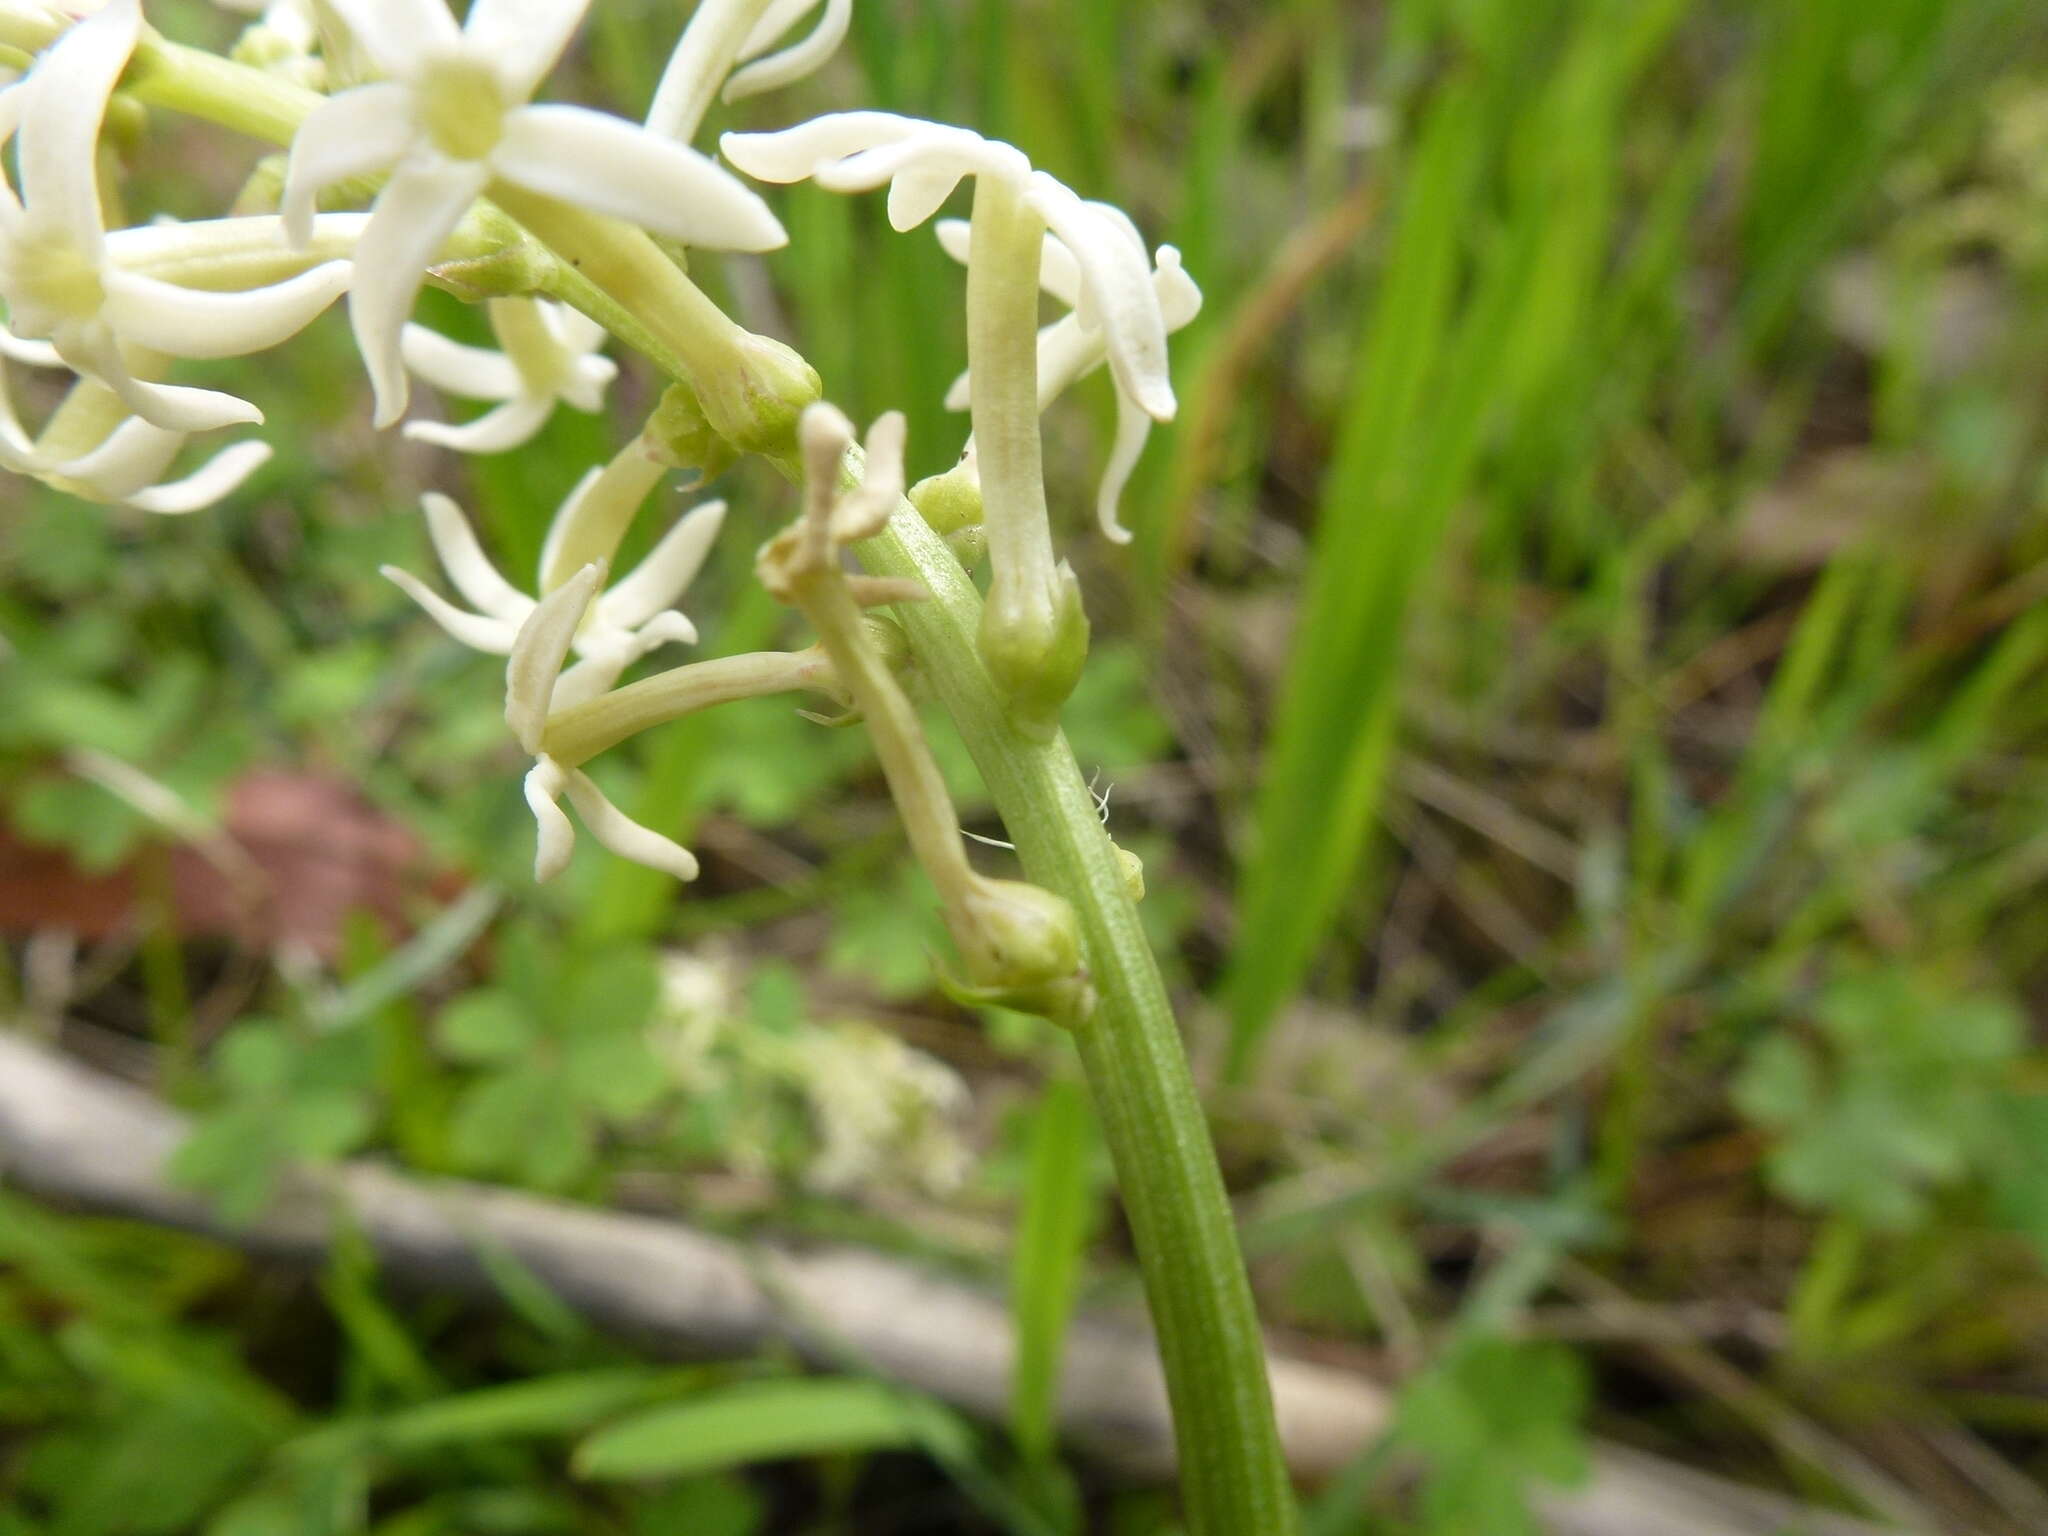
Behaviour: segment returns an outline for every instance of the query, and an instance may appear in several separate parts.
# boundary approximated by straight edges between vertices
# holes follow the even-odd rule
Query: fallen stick
[[[471,1294],[494,1294],[487,1255],[509,1255],[581,1313],[658,1351],[739,1356],[780,1342],[821,1363],[851,1360],[990,1420],[1005,1414],[1013,1352],[1009,1318],[999,1299],[897,1260],[843,1246],[806,1250],[742,1244],[663,1220],[566,1204],[476,1184],[412,1179],[365,1161],[293,1175],[267,1215],[247,1227],[226,1224],[206,1201],[165,1181],[160,1167],[187,1130],[184,1118],[141,1091],[15,1034],[0,1032],[0,1178],[47,1197],[213,1236],[258,1254],[315,1263],[327,1252],[334,1204],[342,1202],[394,1277]],[[1561,1536],[1874,1536],[1878,1529],[1621,1448],[1602,1448],[1586,1485],[1544,1498],[1546,1523]],[[1059,1410],[1066,1442],[1106,1468],[1135,1479],[1164,1480],[1173,1474],[1173,1445],[1162,1379],[1144,1330],[1112,1319],[1081,1317],[1070,1334]],[[1291,1466],[1306,1481],[1332,1476],[1385,1430],[1390,1407],[1383,1389],[1351,1373],[1275,1353],[1270,1363],[1280,1426]]]

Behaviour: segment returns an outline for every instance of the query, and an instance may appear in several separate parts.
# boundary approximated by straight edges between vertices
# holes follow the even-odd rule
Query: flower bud
[[[959,529],[945,536],[945,541],[964,571],[973,572],[988,555],[989,539],[985,527],[977,525]]]
[[[700,376],[696,381],[703,416],[711,429],[733,449],[774,458],[792,458],[796,452],[798,423],[806,408],[822,397],[822,383],[816,371],[794,350],[776,339],[736,330],[731,364]]]
[[[1119,845],[1112,844],[1126,895],[1133,904],[1143,901],[1146,889],[1143,860],[1132,851]]]
[[[1093,1010],[1094,994],[1082,967],[1078,923],[1070,903],[1052,892],[1024,882],[975,876],[963,903],[950,914],[966,967],[969,986],[952,989],[963,1002],[992,1004],[1040,1014],[1066,1026],[1078,1023]]]
[[[963,457],[962,461],[949,471],[920,481],[908,491],[908,498],[926,523],[940,536],[949,536],[963,529],[980,526],[983,518],[983,502],[979,478],[971,457]]]
[[[1034,588],[1004,581],[1000,569],[984,609],[979,634],[980,654],[999,690],[1013,707],[1014,722],[1033,735],[1048,736],[1056,727],[1058,711],[1077,683],[1088,652],[1089,627],[1072,567],[1062,560],[1048,586]]]

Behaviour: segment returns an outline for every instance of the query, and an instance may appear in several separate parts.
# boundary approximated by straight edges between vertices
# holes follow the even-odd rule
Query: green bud
[[[664,391],[643,435],[655,457],[670,468],[696,471],[705,481],[714,478],[732,465],[737,456],[729,444],[712,428],[696,395],[684,384],[672,384]]]
[[[733,449],[787,460],[797,453],[797,423],[806,408],[822,398],[822,383],[816,371],[793,349],[772,338],[736,330],[732,363],[698,379],[698,396],[706,423]]]
[[[1087,1018],[1095,998],[1082,966],[1078,924],[1071,905],[1057,894],[1024,882],[976,876],[962,908],[950,914],[967,970],[967,985],[947,987],[960,1001],[1003,1006],[1034,1013],[1070,1026]]]
[[[1134,904],[1142,901],[1146,890],[1143,860],[1133,852],[1119,845],[1112,844],[1127,897]]]
[[[1016,723],[1033,735],[1049,736],[1056,727],[1058,711],[1077,683],[1088,650],[1089,627],[1075,575],[1064,560],[1057,568],[1048,587],[1018,589],[1015,583],[1003,581],[1000,569],[983,611],[979,635],[979,651],[996,685],[1012,706]]]
[[[440,286],[467,302],[480,302],[488,299],[529,295],[543,289],[555,264],[553,257],[531,239],[521,238],[482,255],[442,262],[429,269],[429,276]]]
[[[862,627],[883,662],[891,672],[900,675],[910,667],[912,656],[907,636],[899,624],[885,615],[869,611],[862,616]]]
[[[979,481],[968,460],[964,459],[950,471],[920,481],[909,490],[908,497],[927,525],[943,537],[980,524],[983,519],[983,501]]]

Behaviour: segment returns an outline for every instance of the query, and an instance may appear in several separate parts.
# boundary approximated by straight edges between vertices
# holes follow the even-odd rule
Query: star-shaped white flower
[[[536,759],[524,782],[524,796],[537,821],[535,879],[545,882],[566,866],[574,847],[574,830],[557,802],[565,794],[592,836],[617,855],[690,881],[698,875],[698,862],[687,849],[629,818],[605,797],[593,779],[579,768],[565,766],[542,749],[549,715],[573,702],[566,687],[589,662],[563,673],[561,667],[588,621],[588,612],[605,580],[605,562],[598,561],[584,566],[534,607],[517,632],[507,663],[506,718],[522,748]]]
[[[809,178],[830,190],[853,193],[889,183],[888,216],[894,229],[907,232],[931,218],[966,175],[1001,177],[1010,182],[1070,254],[1074,269],[1071,286],[1081,327],[1100,332],[1120,390],[1157,422],[1171,420],[1176,406],[1167,366],[1166,324],[1144,244],[1127,216],[1110,205],[1086,200],[1044,172],[1034,171],[1021,150],[961,128],[880,112],[829,114],[780,132],[724,135],[720,145],[727,159],[755,178],[780,184]]]
[[[1059,237],[1046,235],[1039,279],[1044,291],[1068,307],[1071,312],[1039,330],[1037,366],[1038,405],[1041,412],[1073,384],[1102,364],[1109,354],[1106,333],[1083,323],[1081,309],[1085,296],[1078,263]],[[1098,491],[1098,517],[1103,533],[1115,543],[1129,543],[1132,535],[1117,519],[1118,502],[1149,436],[1151,418],[1119,382],[1116,390],[1118,414],[1116,439]],[[1201,291],[1184,269],[1177,248],[1162,244],[1155,253],[1152,280],[1167,334],[1178,332],[1195,318],[1202,304]],[[943,249],[963,265],[969,260],[970,226],[965,220],[940,220],[935,229]],[[961,373],[945,397],[948,409],[965,412],[971,404],[971,372]]]
[[[506,451],[530,440],[546,422],[559,400],[587,413],[601,409],[605,390],[617,374],[617,365],[597,352],[609,333],[574,309],[545,300],[503,297],[487,304],[491,325],[501,351],[459,344],[422,325],[407,324],[400,345],[406,366],[447,394],[505,402],[462,426],[421,420],[406,424],[405,436],[463,452],[483,454]]]
[[[74,26],[43,54],[26,78],[0,92],[0,145],[15,138],[21,194],[0,178],[0,288],[14,337],[47,340],[68,365],[105,383],[137,417],[167,431],[186,432],[263,419],[256,406],[223,392],[142,381],[135,376],[123,348],[133,346],[176,357],[209,358],[240,355],[272,346],[296,333],[348,285],[348,263],[329,262],[281,283],[242,292],[202,291],[163,281],[124,267],[104,228],[96,171],[98,141],[108,100],[135,47],[141,24],[137,0],[110,0],[106,7]]]
[[[816,0],[736,0],[705,0],[696,8],[658,84],[646,122],[649,129],[686,143],[693,135],[722,81],[724,101],[735,101],[792,83],[820,67],[841,44],[851,23],[852,0],[823,0],[825,10],[816,27],[801,40],[768,57],[761,57],[821,2]],[[733,72],[733,64],[747,65]]]
[[[696,507],[675,524],[637,568],[578,610],[578,622],[571,632],[577,663],[551,687],[554,707],[565,707],[605,693],[631,664],[666,642],[695,643],[698,634],[688,618],[672,606],[700,570],[721,525],[725,504],[716,500]],[[430,535],[446,575],[475,611],[454,606],[406,570],[386,565],[382,573],[408,594],[452,637],[478,652],[511,655],[523,629],[543,602],[512,587],[485,555],[467,519],[448,497],[429,492],[423,499]],[[562,582],[548,580],[548,573],[563,566],[566,549],[595,553],[589,565],[605,565],[623,530],[599,530],[596,542],[587,542],[591,521],[608,521],[594,504],[602,472],[593,470],[564,503],[542,553],[540,591],[549,596]]]
[[[371,376],[380,427],[402,415],[408,395],[399,338],[427,267],[468,208],[493,179],[629,221],[680,242],[723,249],[762,251],[785,243],[784,229],[754,193],[696,151],[621,119],[578,106],[527,103],[560,55],[590,0],[476,0],[459,29],[441,0],[331,0],[361,47],[389,78],[334,95],[306,118],[291,146],[283,203],[287,230],[295,240],[306,237],[319,190],[339,180],[391,169],[358,250],[350,298],[351,321]]]
[[[23,428],[8,396],[4,369],[0,369],[0,469],[40,480],[54,488],[97,502],[122,504],[143,511],[166,514],[188,513],[210,506],[240,486],[272,453],[267,443],[248,441],[228,446],[191,475],[160,484],[162,475],[187,441],[187,434],[166,430],[131,416],[121,421],[94,448],[68,457],[43,451]],[[77,389],[102,390],[95,380],[80,380]]]

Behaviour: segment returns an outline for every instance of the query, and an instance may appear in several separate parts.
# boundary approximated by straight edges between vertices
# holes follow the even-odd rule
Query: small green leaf
[[[780,1458],[900,1448],[919,1444],[927,1434],[916,1400],[875,1382],[850,1378],[823,1378],[742,1384],[635,1415],[583,1441],[572,1463],[579,1474],[596,1481],[698,1475]]]
[[[475,1063],[506,1062],[532,1050],[538,1033],[531,1018],[517,998],[495,989],[483,989],[464,994],[440,1013],[435,1032],[444,1050],[459,1060]]]

